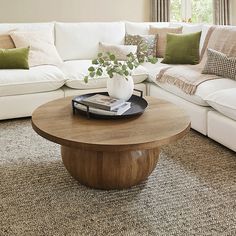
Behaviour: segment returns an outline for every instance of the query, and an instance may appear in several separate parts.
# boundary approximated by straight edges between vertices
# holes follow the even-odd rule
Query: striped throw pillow
[[[236,80],[236,57],[229,57],[223,53],[217,51],[212,49],[208,49],[207,52],[207,61],[204,68],[202,72],[204,74],[211,74],[220,76]]]

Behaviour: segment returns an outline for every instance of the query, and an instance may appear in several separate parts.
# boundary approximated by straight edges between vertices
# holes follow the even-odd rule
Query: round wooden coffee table
[[[90,187],[102,189],[119,189],[128,188],[139,183],[147,178],[156,166],[159,156],[161,146],[168,144],[177,140],[184,136],[190,128],[190,120],[183,110],[171,103],[150,97],[145,97],[149,104],[145,112],[140,116],[134,118],[114,120],[88,119],[86,116],[78,115],[73,115],[71,104],[72,97],[68,97],[50,102],[41,106],[35,110],[32,116],[32,127],[41,136],[51,141],[61,145],[61,152],[63,163],[70,174],[82,184]]]

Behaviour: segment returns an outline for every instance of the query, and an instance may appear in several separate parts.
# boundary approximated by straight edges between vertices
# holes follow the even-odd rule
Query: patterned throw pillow
[[[115,55],[117,60],[119,60],[123,61],[127,60],[127,55],[131,53],[136,54],[137,52],[137,46],[133,45],[117,45],[104,43],[100,42],[99,45],[99,52],[104,53],[109,52]]]
[[[155,56],[162,58],[165,56],[166,45],[167,41],[167,34],[169,33],[178,34],[182,34],[182,30],[183,28],[182,26],[177,28],[175,27],[165,27],[159,28],[161,27],[155,27],[151,26],[149,32],[150,35],[158,35],[157,49],[157,55]]]
[[[204,74],[211,74],[220,76],[236,80],[236,57],[229,57],[223,53],[216,51],[212,49],[208,49],[207,52],[207,61],[204,68],[202,72]]]
[[[125,45],[137,45],[137,55],[140,61],[143,61],[143,57],[146,56],[156,56],[156,52],[157,36],[155,35],[132,35],[126,34],[125,39]]]

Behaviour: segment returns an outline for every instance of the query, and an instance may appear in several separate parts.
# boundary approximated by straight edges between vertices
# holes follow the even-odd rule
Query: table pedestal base
[[[159,148],[144,150],[114,152],[89,151],[81,150],[76,148],[72,148],[64,146],[61,146],[61,153],[63,162],[66,168],[71,175],[82,184],[93,188],[102,189],[124,189],[138,184],[144,180],[149,176],[156,166],[157,162],[159,158]]]

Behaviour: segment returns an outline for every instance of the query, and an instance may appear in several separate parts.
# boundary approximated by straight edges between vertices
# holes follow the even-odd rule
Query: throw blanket
[[[162,70],[161,71],[157,78],[157,81],[163,83],[168,83],[174,85],[179,88],[187,94],[192,95],[194,94],[197,88],[197,86],[206,81],[209,80],[220,78],[219,76],[202,74],[201,72],[203,68],[198,67],[193,65],[184,65],[186,66],[181,66],[169,67]]]
[[[201,73],[205,65],[207,58],[207,47],[223,53],[232,57],[236,57],[236,27],[224,26],[225,27],[219,26],[217,27],[213,26],[208,30],[201,54],[201,62],[197,65],[187,65],[171,66],[162,70],[156,78],[158,82],[164,83],[168,83],[176,86],[186,93],[192,95],[196,92],[198,86],[202,83],[208,80],[217,79],[222,77],[214,75],[207,75]]]

